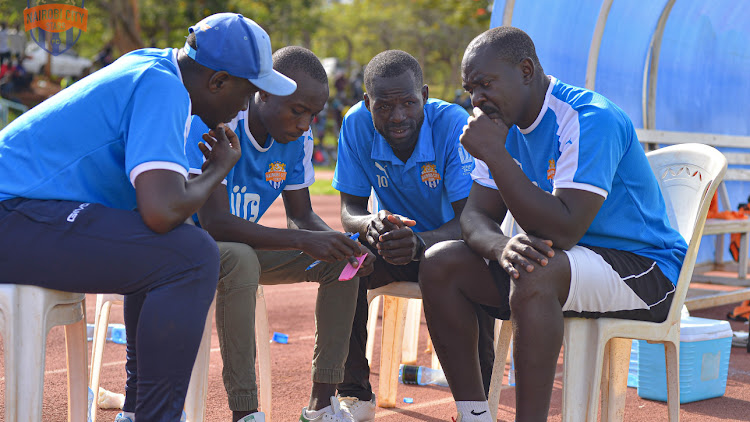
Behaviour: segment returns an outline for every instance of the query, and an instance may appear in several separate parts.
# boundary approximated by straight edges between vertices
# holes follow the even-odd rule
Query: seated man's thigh
[[[496,262],[492,261],[488,264],[486,260],[477,254],[462,241],[458,240],[439,242],[427,251],[420,267],[420,283],[424,294],[425,289],[434,289],[438,292],[447,291],[446,287],[455,287],[465,296],[473,302],[479,304],[491,315],[496,318],[509,319],[508,297],[510,288],[507,274],[499,268]]]
[[[570,262],[571,274],[571,284],[568,298],[563,307],[564,315],[570,317],[581,317],[594,318],[605,317],[642,320],[660,322],[666,319],[675,289],[671,281],[665,277],[654,260],[628,252],[605,248],[577,246],[566,252]]]

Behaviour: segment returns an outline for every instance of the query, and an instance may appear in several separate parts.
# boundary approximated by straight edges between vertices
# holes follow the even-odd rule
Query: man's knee
[[[220,272],[220,288],[226,290],[232,290],[242,288],[252,287],[257,288],[261,269],[259,260],[255,250],[251,247],[243,243],[225,242],[218,242],[218,247],[220,254],[221,269]]]
[[[551,298],[563,300],[567,297],[567,290],[569,287],[569,274],[559,270],[556,265],[548,266],[546,267],[536,267],[530,274],[521,269],[521,276],[517,279],[511,278],[511,286],[509,298],[511,313],[515,313],[516,310],[526,309],[538,300],[547,300]]]
[[[425,251],[425,255],[420,265],[419,272],[420,285],[422,280],[429,280],[429,284],[440,283],[450,280],[455,273],[461,269],[464,262],[461,257],[465,251],[466,245],[461,241],[451,240],[437,243]]]

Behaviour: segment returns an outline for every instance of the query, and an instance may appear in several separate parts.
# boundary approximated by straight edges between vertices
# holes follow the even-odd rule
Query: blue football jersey
[[[227,126],[237,134],[243,154],[225,180],[232,214],[252,222],[258,222],[260,218],[284,190],[295,190],[309,187],[314,181],[314,172],[312,164],[313,138],[311,130],[306,131],[300,138],[287,144],[276,142],[269,134],[263,147],[255,140],[248,127],[247,110],[241,112]],[[208,132],[208,128],[200,118],[195,116],[191,124],[190,133],[188,137],[187,154],[190,165],[190,173],[200,174],[204,158],[198,147],[204,133]]]
[[[373,188],[377,196],[379,208],[414,219],[417,223],[413,229],[418,232],[436,229],[455,217],[451,203],[468,197],[471,186],[471,172],[474,167],[474,160],[461,146],[459,139],[469,114],[460,106],[431,98],[424,105],[424,119],[415,149],[406,163],[398,159],[385,139],[375,130],[371,114],[362,101],[352,107],[345,116],[339,138],[337,162],[334,175],[333,187],[342,192],[353,195],[367,197]]]
[[[174,49],[143,49],[126,54],[115,62],[68,87],[20,116],[0,132],[0,201],[16,197],[93,202],[120,209],[134,209],[136,205],[134,182],[137,176],[146,170],[163,169],[177,172],[187,177],[188,164],[185,155],[185,139],[188,129],[191,107],[189,95],[183,84]]]
[[[506,139],[506,149],[533,183],[547,192],[565,188],[589,191],[606,198],[604,203],[579,244],[629,251],[655,260],[664,274],[675,284],[688,246],[680,234],[670,226],[663,197],[630,119],[621,109],[601,95],[552,78],[543,106],[536,120],[529,128],[523,129],[513,125]],[[486,164],[477,159],[477,164],[472,176],[478,183],[491,188],[497,188]]]

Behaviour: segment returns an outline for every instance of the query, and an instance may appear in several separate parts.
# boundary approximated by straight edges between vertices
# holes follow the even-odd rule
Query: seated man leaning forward
[[[259,63],[271,59],[269,36],[254,22],[238,14],[224,13],[207,17],[190,30],[208,25],[215,29],[195,35],[206,52],[218,50],[219,41],[234,46],[227,55],[200,54],[198,61],[183,49],[144,49],[133,51],[24,113],[0,132],[0,271],[3,283],[26,284],[80,293],[116,293],[125,295],[124,317],[127,334],[127,398],[124,406],[130,417],[119,415],[121,421],[131,420],[134,412],[140,422],[179,421],[206,317],[216,289],[220,255],[214,241],[203,231],[184,222],[203,204],[242,155],[236,135],[222,126],[246,106],[259,87],[281,94],[295,91],[294,83],[267,68],[257,72]],[[201,176],[188,180],[188,162],[184,154],[186,129],[191,113],[200,116],[211,129],[205,140],[210,146]],[[268,45],[267,57],[258,56],[256,45],[262,37]]]
[[[367,65],[364,77],[367,92],[363,100],[347,113],[340,133],[337,162],[333,186],[341,192],[343,227],[358,234],[377,255],[374,272],[360,279],[359,293],[344,381],[338,387],[340,400],[358,422],[373,421],[375,414],[375,402],[369,381],[369,366],[365,354],[368,312],[367,291],[397,281],[417,282],[424,250],[441,241],[460,238],[459,218],[471,188],[471,173],[475,160],[460,146],[459,137],[469,115],[461,106],[434,99],[428,99],[428,86],[423,84],[422,70],[416,59],[404,51],[388,50],[377,54]],[[494,357],[493,338],[495,320],[477,305],[476,312],[480,327],[479,350],[483,378],[488,389]],[[374,214],[368,210],[368,197],[373,188],[378,197],[380,210]],[[477,352],[476,337],[473,350]]]
[[[312,163],[313,139],[310,124],[315,115],[322,110],[328,97],[328,84],[326,72],[316,56],[310,51],[301,47],[285,47],[273,54],[273,68],[297,82],[297,90],[289,96],[275,96],[261,89],[250,103],[228,126],[236,133],[244,150],[243,156],[226,177],[226,186],[219,186],[198,212],[199,223],[218,242],[221,258],[221,270],[216,302],[216,321],[224,367],[222,375],[234,421],[263,421],[265,416],[259,412],[255,368],[255,309],[258,284],[282,284],[311,281],[319,283],[316,308],[316,342],[312,365],[313,386],[309,404],[302,412],[301,421],[347,421],[344,411],[340,411],[335,395],[336,384],[342,381],[358,286],[358,276],[346,282],[338,280],[340,273],[357,256],[368,255],[358,275],[370,273],[375,258],[366,248],[345,234],[334,231],[312,211],[308,187],[314,180]],[[194,118],[187,149],[192,175],[200,175],[204,156],[198,148],[205,124]],[[284,201],[289,229],[270,228],[258,224],[259,219],[281,193]],[[315,260],[323,260],[321,264],[308,269]]]
[[[463,87],[470,93],[475,113],[460,139],[466,150],[477,158],[472,190],[460,221],[465,242],[455,241],[438,244],[428,251],[420,277],[428,326],[456,402],[459,421],[490,421],[488,403],[484,400],[473,343],[475,337],[473,305],[480,304],[500,318],[513,320],[516,379],[516,421],[546,421],[558,357],[563,337],[563,316],[610,317],[660,322],[666,318],[687,245],[679,233],[670,227],[663,197],[628,116],[621,109],[597,93],[572,86],[544,74],[529,35],[513,27],[498,27],[481,34],[468,45],[462,61]],[[526,234],[505,238],[499,227],[508,209]]]

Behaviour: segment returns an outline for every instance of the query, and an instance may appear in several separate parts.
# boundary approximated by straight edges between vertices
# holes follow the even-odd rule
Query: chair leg
[[[679,365],[679,342],[664,342],[665,352],[668,395],[668,413],[670,422],[679,422],[680,394]]]
[[[266,422],[271,422],[272,404],[271,362],[270,353],[270,337],[266,303],[265,300],[262,286],[259,286],[256,296],[256,340],[260,374],[260,406],[265,415]]]
[[[512,335],[512,322],[499,320],[495,327],[500,326],[499,332],[497,337],[497,341],[491,381],[488,400],[492,421],[496,421],[504,371],[511,339]]]
[[[19,347],[23,344],[23,350],[16,350],[14,364],[15,376],[13,380],[6,379],[5,390],[11,389],[16,391],[15,409],[9,409],[10,406],[6,403],[6,411],[10,410],[8,421],[42,421],[42,409],[46,344],[46,331],[44,326],[45,322],[40,309],[29,312],[30,316],[20,321],[15,321],[17,337],[14,343],[5,343],[7,347]]]
[[[604,348],[599,346],[598,327],[591,321],[578,318],[565,318],[564,354],[563,389],[562,422],[594,422],[597,418],[599,399],[599,391],[604,355]]]
[[[207,315],[203,334],[190,379],[185,401],[185,410],[187,419],[191,422],[203,422],[205,417],[205,413],[208,385],[208,376],[210,360],[211,337],[212,333],[213,317],[215,306],[215,298],[211,305]]]
[[[367,337],[366,348],[366,356],[369,366],[372,367],[374,344],[374,334],[376,327],[381,296],[375,296],[368,305]]]
[[[409,299],[408,303],[406,321],[404,333],[402,355],[401,363],[412,365],[416,364],[417,360],[417,356],[418,338],[421,319],[421,311],[422,303],[421,299]]]
[[[379,376],[379,383],[378,406],[386,408],[395,407],[396,401],[398,371],[402,352],[403,335],[408,302],[408,299],[388,296],[384,296],[384,303],[380,373]]]
[[[103,350],[106,339],[106,335],[112,303],[110,300],[100,304],[100,297],[97,300],[97,309],[95,319],[95,326],[93,339],[91,365],[90,386],[95,396],[94,407],[98,407],[98,394],[99,390]],[[93,412],[92,418],[92,422],[96,422],[96,412]]]
[[[627,390],[627,378],[630,352],[632,341],[631,339],[618,338],[612,338],[608,344],[604,357],[601,388],[601,422],[616,422],[624,420],[625,401]]]
[[[68,422],[74,422],[87,421],[88,405],[88,376],[86,320],[83,317],[80,321],[65,326],[65,333],[68,377]],[[92,404],[92,409],[95,409],[96,399]],[[82,302],[81,307],[85,306]]]

